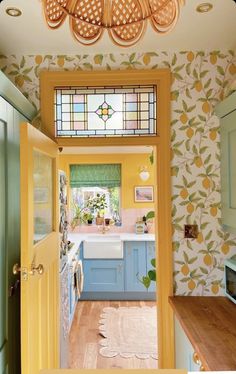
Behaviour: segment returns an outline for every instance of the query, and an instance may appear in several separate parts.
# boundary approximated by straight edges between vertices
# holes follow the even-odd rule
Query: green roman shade
[[[83,187],[97,187],[95,186],[104,187],[119,187],[121,184],[121,164],[86,164],[84,165],[70,165],[70,186],[73,188],[78,187],[76,188]]]

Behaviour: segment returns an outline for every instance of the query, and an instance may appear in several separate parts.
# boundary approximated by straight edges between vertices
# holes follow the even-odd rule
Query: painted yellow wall
[[[78,155],[59,155],[59,168],[65,172],[69,179],[70,172],[69,168],[70,164],[91,164],[120,163],[122,166],[122,187],[121,192],[122,204],[122,208],[126,209],[131,208],[153,208],[155,204],[149,203],[134,203],[134,186],[156,185],[155,184],[154,166],[150,164],[149,158],[149,154],[97,154],[87,155],[82,154]],[[141,166],[147,166],[150,173],[150,178],[145,182],[141,181],[139,174],[139,170]]]

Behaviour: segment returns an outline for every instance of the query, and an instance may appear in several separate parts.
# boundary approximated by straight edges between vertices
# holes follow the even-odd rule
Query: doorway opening
[[[32,164],[33,150],[37,149],[53,158],[53,170],[57,172],[58,150],[66,146],[77,146],[81,147],[92,146],[120,146],[149,145],[157,147],[156,158],[157,180],[158,190],[154,191],[155,199],[158,204],[157,218],[159,235],[157,239],[158,244],[157,261],[159,265],[158,272],[158,309],[159,315],[158,326],[159,356],[159,368],[174,368],[173,314],[167,298],[172,294],[173,283],[171,242],[170,159],[170,72],[166,69],[155,71],[150,70],[132,71],[89,72],[54,72],[44,71],[41,75],[41,109],[42,121],[45,126],[42,130],[54,140],[50,140],[46,135],[29,126],[24,126],[21,131],[22,139],[22,148],[21,167],[22,171],[21,188],[21,205],[26,207],[22,212],[22,222],[29,224],[22,227],[22,250],[21,266],[33,268],[35,277],[29,277],[27,282],[22,283],[22,368],[25,373],[30,373],[44,367],[57,367],[59,359],[58,352],[58,300],[57,292],[58,288],[58,248],[57,244],[58,232],[58,186],[55,182],[57,178],[54,172],[53,182],[53,226],[54,230],[40,242],[33,246],[33,230],[32,219],[33,215],[32,198],[33,194],[32,173]],[[68,85],[81,87],[93,84],[97,86],[117,85],[120,81],[133,84],[154,84],[159,91],[158,131],[156,135],[150,136],[105,137],[89,138],[55,137],[54,116],[53,104],[55,87]],[[38,264],[45,264],[45,271],[43,277],[37,276],[36,272],[39,268]],[[37,264],[31,263],[37,251]],[[34,315],[34,321],[28,317]],[[46,342],[42,337],[47,336]],[[24,168],[27,163],[28,169]]]
[[[61,198],[68,203],[63,207],[62,214],[68,216],[67,232],[62,235],[69,241],[68,252],[61,246],[61,285],[61,338],[61,350],[60,354],[61,368],[86,369],[120,368],[124,369],[158,368],[157,353],[156,265],[155,232],[157,203],[154,198],[157,184],[155,153],[154,146],[144,146],[68,147],[64,147],[59,156],[60,179],[66,177],[67,181],[66,194],[67,198]],[[146,172],[144,181],[141,171]],[[96,217],[99,212],[100,220]],[[67,291],[64,284],[68,285]]]

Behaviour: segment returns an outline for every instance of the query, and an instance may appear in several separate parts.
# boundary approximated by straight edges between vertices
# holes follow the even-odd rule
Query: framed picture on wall
[[[153,186],[135,186],[134,191],[134,198],[135,202],[153,202],[154,200],[154,191]]]

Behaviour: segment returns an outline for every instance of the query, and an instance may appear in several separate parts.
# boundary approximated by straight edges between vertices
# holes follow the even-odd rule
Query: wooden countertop
[[[182,327],[203,365],[206,371],[229,371],[236,370],[236,305],[225,297],[193,297],[177,296],[169,298],[170,302],[179,321]]]

